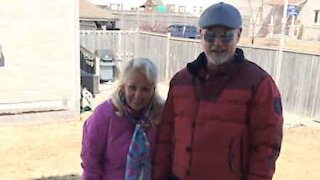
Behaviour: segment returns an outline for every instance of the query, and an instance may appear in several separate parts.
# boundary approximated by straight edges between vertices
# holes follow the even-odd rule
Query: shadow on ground
[[[54,176],[44,177],[33,179],[34,180],[79,180],[82,178],[78,175],[71,174],[71,175],[58,176]]]

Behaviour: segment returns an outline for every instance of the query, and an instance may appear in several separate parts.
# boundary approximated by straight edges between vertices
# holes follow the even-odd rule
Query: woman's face
[[[133,71],[128,74],[128,76],[127,80],[124,86],[124,92],[126,101],[129,106],[134,110],[138,111],[143,109],[147,105],[155,91],[155,86],[154,84],[149,82],[147,78],[143,73],[137,71]]]

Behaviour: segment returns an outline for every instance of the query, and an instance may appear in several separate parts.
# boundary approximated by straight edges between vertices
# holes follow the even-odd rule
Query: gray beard
[[[215,56],[214,58],[210,56],[211,57],[207,57],[208,64],[209,63],[211,63],[213,65],[219,65],[223,64],[227,62],[231,59],[230,57],[226,55],[221,55],[223,56],[217,56],[219,57]]]

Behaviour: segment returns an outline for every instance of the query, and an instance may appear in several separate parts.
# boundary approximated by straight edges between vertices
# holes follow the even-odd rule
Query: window
[[[176,26],[176,31],[181,32],[183,31],[183,26]]]
[[[203,11],[203,7],[201,5],[199,8],[199,13],[202,13]]]
[[[320,10],[315,10],[314,23],[316,24],[320,24]]]
[[[179,6],[178,8],[178,12],[181,13],[185,13],[186,11],[185,7],[186,8],[185,6]]]
[[[186,31],[193,32],[197,32],[197,28],[194,26],[186,26]]]

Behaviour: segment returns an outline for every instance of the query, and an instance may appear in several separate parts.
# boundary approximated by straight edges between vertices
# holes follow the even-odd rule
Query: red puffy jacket
[[[237,48],[237,54],[232,62],[219,66],[215,72],[205,72],[206,59],[203,52],[194,62],[188,64],[186,68],[177,73],[172,79],[164,111],[162,124],[160,128],[153,169],[153,180],[166,180],[170,174],[177,179],[188,180],[271,180],[275,170],[275,162],[278,157],[281,145],[283,120],[280,94],[272,78],[257,65],[244,59],[242,51]]]

